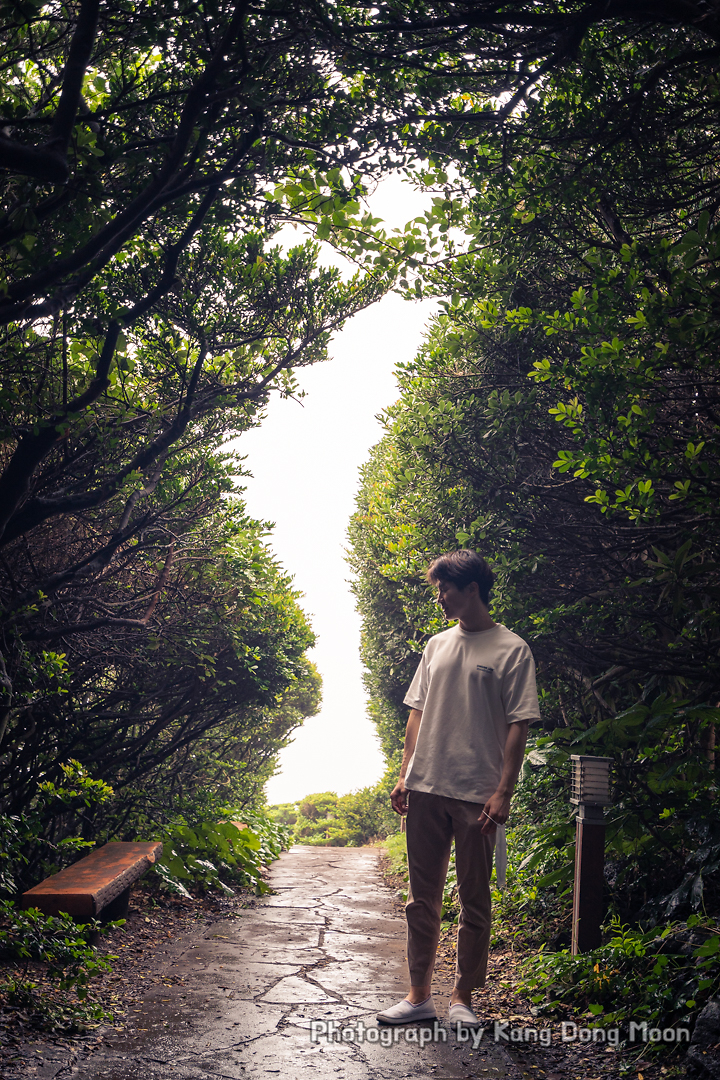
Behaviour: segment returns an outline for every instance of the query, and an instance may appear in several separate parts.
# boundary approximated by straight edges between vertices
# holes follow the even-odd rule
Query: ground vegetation
[[[253,903],[252,890],[239,890],[234,898],[224,897],[217,889],[187,897],[158,890],[154,881],[146,879],[134,886],[127,916],[123,922],[107,929],[100,941],[88,946],[81,927],[74,926],[69,941],[75,941],[77,951],[96,966],[83,999],[73,987],[61,989],[57,977],[52,977],[45,959],[37,951],[29,958],[21,958],[7,950],[0,955],[0,1061],[7,1076],[24,1076],[44,1059],[71,1067],[102,1049],[107,1040],[120,1033],[132,1034],[142,1022],[143,998],[155,987],[185,986],[185,975],[171,969],[167,955],[191,937],[201,935],[220,917],[242,917],[242,910]],[[19,977],[24,971],[26,998],[20,1002],[14,992]],[[42,935],[43,950],[48,948],[48,935]],[[2,929],[7,930],[9,923],[3,920]]]

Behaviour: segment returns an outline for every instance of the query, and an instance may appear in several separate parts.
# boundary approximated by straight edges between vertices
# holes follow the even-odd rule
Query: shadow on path
[[[436,1025],[431,1041],[432,1024],[395,1028],[378,1028],[375,1011],[399,1000],[406,992],[404,921],[392,912],[391,894],[380,879],[377,852],[372,849],[295,847],[273,864],[270,881],[275,893],[253,907],[214,923],[200,934],[180,942],[169,960],[168,974],[182,977],[184,986],[155,986],[143,1002],[135,1030],[109,1039],[101,1051],[66,1074],[84,1080],[164,1080],[209,1080],[282,1076],[286,1080],[390,1080],[420,1077],[511,1077],[519,1075],[501,1046],[494,1043],[489,1031],[474,1050],[471,1042],[459,1043],[445,1020]],[[449,986],[434,995],[441,1019],[446,1014]]]

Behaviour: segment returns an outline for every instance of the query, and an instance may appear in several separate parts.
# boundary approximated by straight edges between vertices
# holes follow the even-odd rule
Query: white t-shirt
[[[429,639],[404,703],[423,713],[414,754],[408,767],[405,782],[408,789],[484,804],[497,789],[502,773],[508,725],[514,722],[539,719],[534,661],[528,644],[500,623],[485,631],[466,632],[457,625]]]

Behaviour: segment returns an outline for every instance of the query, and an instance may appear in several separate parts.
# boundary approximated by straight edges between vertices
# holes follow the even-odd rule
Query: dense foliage
[[[188,887],[219,891],[228,896],[234,895],[233,886],[251,887],[258,896],[270,891],[262,878],[269,861],[277,858],[290,839],[290,831],[266,814],[258,811],[244,814],[250,822],[203,820],[193,826],[176,821],[162,830],[163,854],[153,869],[168,892],[189,896]]]
[[[46,916],[36,909],[17,911],[9,901],[0,901],[0,947],[5,957],[13,958],[14,967],[7,982],[0,983],[0,994],[5,994],[9,1002],[31,1015],[44,1014],[44,1022],[52,1027],[76,1028],[87,1022],[112,1019],[111,1015],[88,995],[88,984],[92,978],[111,969],[113,956],[99,956],[90,940],[108,931],[123,921],[102,925],[97,919],[87,924],[77,924],[70,915]],[[48,997],[41,992],[37,977],[37,963],[43,964],[49,980],[59,990],[64,992],[60,1004],[49,1004]]]
[[[402,400],[388,415],[388,436],[366,471],[353,537],[371,707],[392,770],[405,720],[401,701],[423,641],[441,625],[420,577],[428,555],[464,542],[493,551],[498,572],[494,612],[530,639],[540,664],[546,727],[534,750],[518,838],[530,851],[514,872],[518,903],[552,923],[567,885],[571,823],[564,804],[567,752],[585,748],[612,754],[617,764],[609,883],[616,908],[651,920],[704,904],[716,912],[720,830],[714,803],[714,724],[717,717],[717,255],[717,11],[707,3],[537,2],[476,2],[309,3],[85,0],[49,5],[0,4],[4,48],[0,94],[0,322],[5,329],[0,400],[0,889],[9,896],[105,837],[163,836],[167,852],[157,873],[165,888],[262,886],[260,868],[283,838],[251,813],[280,746],[318,703],[319,680],[303,655],[313,639],[289,582],[264,547],[264,530],[231,495],[239,470],[221,444],[259,420],[270,392],[293,393],[293,369],[323,359],[331,332],[381,294],[400,269],[405,289],[450,298],[421,355],[401,376]],[[304,840],[356,844],[389,827],[383,785],[353,796],[306,799],[298,823]],[[359,206],[364,185],[421,158],[420,182],[437,190],[433,211],[401,234],[386,236]],[[284,252],[272,239],[284,221],[296,220],[358,261],[360,273],[350,282],[318,269],[312,243]],[[90,953],[70,935],[61,964],[82,977]],[[14,930],[50,949],[55,929],[27,919]],[[554,973],[565,997],[577,974],[558,961]]]
[[[240,468],[219,451],[222,441],[256,423],[271,391],[293,392],[293,368],[323,359],[330,332],[384,289],[384,256],[369,255],[370,273],[342,285],[336,272],[318,272],[310,243],[284,254],[270,246],[273,233],[290,214],[273,196],[274,187],[295,178],[315,214],[318,236],[357,213],[360,174],[381,174],[401,153],[397,122],[408,108],[389,64],[374,77],[359,57],[329,78],[346,51],[321,6],[126,5],[85,0],[75,5],[3,7],[2,166],[3,366],[1,412],[2,686],[0,782],[6,811],[36,813],[39,785],[72,757],[114,786],[115,800],[83,821],[84,833],[141,834],[203,796],[210,808],[256,800],[288,733],[318,705],[318,681],[302,655],[313,640],[287,582],[262,545],[263,528],[227,498]],[[67,812],[46,821],[46,840],[53,844],[79,828]]]
[[[554,779],[538,800],[566,799],[567,753],[585,750],[615,757],[616,803],[610,820],[614,899],[621,913],[667,914],[701,904],[706,877],[713,911],[719,830],[714,807],[714,733],[720,684],[718,664],[718,346],[716,193],[714,79],[682,60],[687,42],[663,34],[625,41],[589,32],[575,63],[546,81],[507,143],[488,132],[472,140],[454,194],[437,163],[422,178],[448,186],[427,222],[464,229],[470,249],[427,278],[426,290],[446,295],[445,309],[413,363],[399,372],[401,400],[387,412],[387,434],[366,469],[351,536],[370,693],[387,753],[397,749],[406,715],[399,705],[423,641],[443,627],[421,574],[431,555],[465,543],[489,553],[497,571],[493,613],[530,641],[539,664],[545,733],[538,734],[536,751]],[[678,62],[638,93],[632,113],[627,95],[660,43],[675,49]],[[570,840],[568,820],[538,830],[546,851]],[[605,148],[596,128],[607,115],[617,120],[613,144]],[[592,142],[598,150],[591,158],[582,149]]]
[[[399,237],[385,237],[357,202],[364,185],[421,155],[451,152],[471,176],[491,144],[488,161],[527,159],[535,190],[527,139],[544,153],[554,145],[537,126],[535,94],[580,68],[617,110],[591,138],[613,147],[628,116],[643,116],[644,98],[662,95],[669,125],[689,106],[692,78],[717,48],[717,18],[705,8],[616,4],[595,10],[576,3],[508,7],[500,27],[493,4],[409,4],[163,3],[153,5],[79,0],[61,5],[15,4],[0,8],[3,41],[0,261],[4,275],[0,320],[5,329],[0,407],[1,780],[11,809],[29,806],[43,777],[59,778],[59,765],[71,757],[99,769],[122,800],[121,821],[139,813],[148,772],[163,774],[159,792],[177,794],[242,759],[246,778],[264,779],[273,753],[312,702],[315,686],[299,655],[309,642],[287,588],[257,549],[260,530],[225,502],[235,468],[218,452],[222,440],[256,422],[271,390],[293,392],[293,368],[322,359],[329,336],[348,316],[380,295],[399,266],[431,249],[418,224]],[[270,245],[278,226],[296,218],[358,259],[363,271],[348,283],[317,269],[311,244],[284,254]],[[618,26],[634,72],[647,60],[633,41],[654,25],[652,73],[618,87],[603,81]],[[675,170],[688,206],[713,195],[703,156],[681,156],[693,165]],[[585,87],[572,98],[548,94],[550,126],[584,115]],[[704,108],[712,116],[712,87],[705,87]]]
[[[529,46],[523,38],[480,49],[487,22],[465,13],[451,34],[445,7],[369,9],[361,5],[180,3],[148,5],[80,0],[57,5],[11,4],[0,8],[4,47],[0,96],[0,266],[3,272],[0,321],[5,329],[0,397],[0,686],[0,780],[5,810],[33,810],[42,780],[57,781],[71,756],[111,781],[122,803],[112,824],[139,822],[150,801],[164,803],[203,783],[208,794],[232,772],[241,803],[258,792],[281,740],[314,706],[317,686],[300,654],[311,641],[286,584],[260,547],[260,528],[225,500],[238,469],[218,452],[222,440],[256,422],[271,390],[293,392],[293,368],[323,359],[330,332],[383,291],[394,264],[413,249],[418,237],[387,244],[359,208],[361,185],[407,159],[433,113],[453,112],[456,92],[477,75],[495,89],[494,56]],[[284,254],[270,245],[279,224],[299,215],[321,237],[349,246],[367,271],[345,285],[335,273],[317,271],[312,244]],[[47,822],[49,841],[76,830],[67,820]],[[148,797],[148,773],[159,779]]]
[[[443,310],[413,362],[399,370],[400,398],[386,413],[386,434],[366,465],[350,534],[371,707],[388,760],[396,759],[408,713],[401,702],[426,639],[445,627],[423,577],[428,560],[440,551],[469,545],[489,556],[496,573],[492,613],[531,643],[538,665],[543,723],[532,735],[526,775],[514,802],[508,893],[496,896],[499,935],[544,951],[528,962],[525,986],[539,1007],[625,1025],[633,1018],[656,1024],[691,1023],[718,986],[716,947],[720,898],[720,819],[717,808],[715,729],[720,718],[718,497],[720,449],[720,312],[717,287],[720,244],[716,55],[694,32],[648,27],[622,34],[590,25],[565,65],[548,71],[499,133],[482,120],[488,103],[468,97],[465,133],[438,128],[428,135],[429,163],[416,176],[436,192],[432,210],[418,227],[444,261],[407,284],[412,293],[440,296]],[[612,756],[614,805],[607,813],[606,883],[610,917],[606,944],[590,957],[567,954],[574,832],[568,798],[570,753]],[[452,915],[452,880],[444,907]]]
[[[669,924],[660,933],[655,929],[643,932],[622,924],[619,919],[613,920],[607,943],[583,956],[571,957],[567,951],[536,955],[526,961],[521,989],[529,995],[540,1015],[557,1013],[568,1007],[585,1009],[588,1016],[596,1018],[609,1027],[620,1026],[626,1031],[631,1023],[661,1030],[686,1025],[695,1011],[720,989],[720,972],[717,959],[720,948],[720,938],[696,916],[691,916],[685,924]]]

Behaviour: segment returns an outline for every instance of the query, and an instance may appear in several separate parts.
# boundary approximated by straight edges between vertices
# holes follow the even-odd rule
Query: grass
[[[388,859],[388,871],[394,875],[400,875],[407,879],[407,861],[406,838],[405,833],[396,833],[386,838],[382,843]]]

